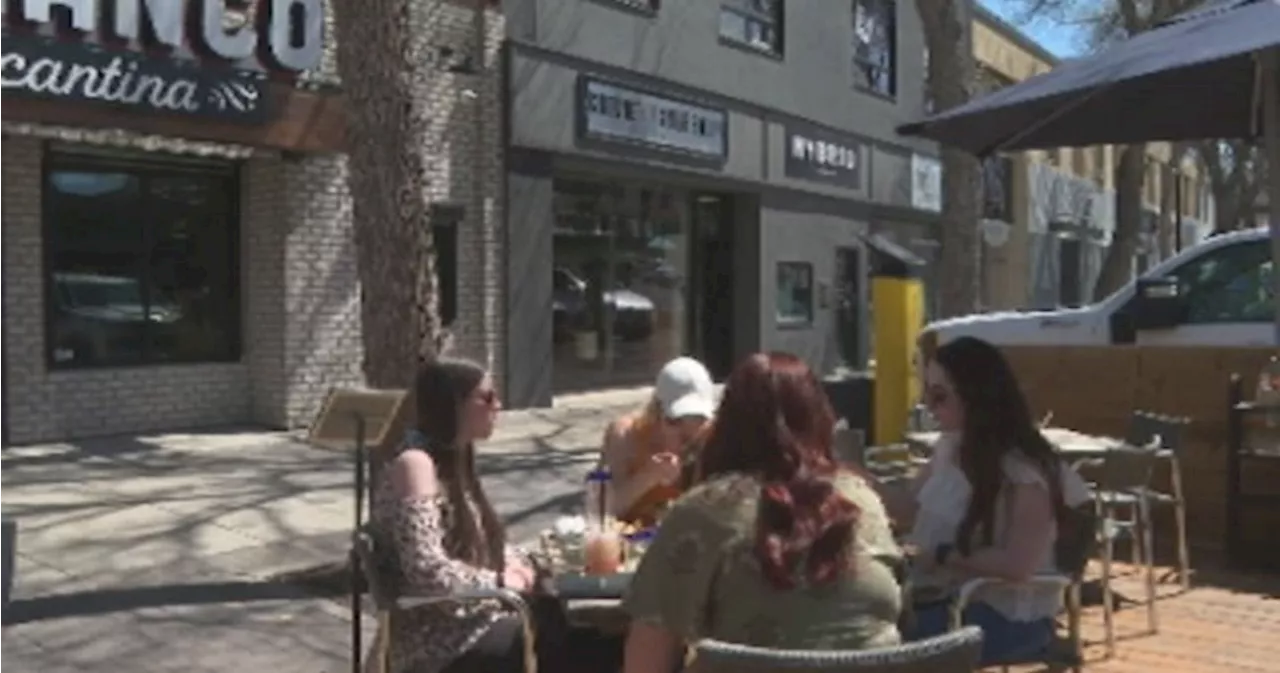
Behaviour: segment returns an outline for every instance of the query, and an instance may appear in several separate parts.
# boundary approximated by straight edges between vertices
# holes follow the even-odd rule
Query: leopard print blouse
[[[396,556],[395,563],[401,584],[406,592],[422,594],[440,594],[464,588],[497,588],[499,576],[492,570],[475,567],[451,556],[446,549],[444,539],[449,520],[457,514],[443,495],[413,499],[397,498],[385,474],[380,476],[372,514],[376,527],[385,533]],[[495,602],[472,602],[433,604],[402,614],[392,621],[390,636],[392,645],[389,666],[390,673],[437,673],[474,644],[496,620],[511,613]],[[477,516],[475,502],[469,502],[468,515]]]

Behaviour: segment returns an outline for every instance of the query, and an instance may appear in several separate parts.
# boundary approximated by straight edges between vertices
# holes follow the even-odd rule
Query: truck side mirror
[[[1170,276],[1159,278],[1139,278],[1136,283],[1136,292],[1131,308],[1133,327],[1138,330],[1169,329],[1181,324],[1185,319],[1186,305],[1179,293],[1178,281]]]

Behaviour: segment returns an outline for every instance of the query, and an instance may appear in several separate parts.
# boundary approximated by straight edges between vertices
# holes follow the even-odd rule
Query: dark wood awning
[[[29,99],[7,96],[0,111],[5,121],[89,128],[118,128],[138,132],[304,153],[340,151],[344,149],[345,117],[341,95],[338,91],[301,89],[288,82],[269,82],[268,101],[273,114],[267,123],[248,125],[188,116],[149,114],[133,109],[98,104]]]

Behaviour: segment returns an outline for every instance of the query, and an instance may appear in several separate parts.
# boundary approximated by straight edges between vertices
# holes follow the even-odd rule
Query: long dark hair
[[[964,411],[964,424],[958,449],[959,463],[971,486],[971,498],[957,533],[956,546],[962,553],[969,553],[975,531],[981,531],[983,547],[993,544],[996,510],[1000,492],[1006,483],[1002,462],[1009,455],[1020,455],[1043,473],[1054,501],[1054,511],[1059,514],[1064,506],[1060,485],[1060,457],[1056,449],[1042,434],[1033,419],[1029,406],[1012,369],[1000,351],[988,342],[972,337],[960,337],[937,348],[933,359],[947,374]]]
[[[732,472],[755,474],[762,480],[756,532],[755,552],[765,577],[776,589],[794,588],[797,572],[803,562],[803,575],[812,585],[834,580],[844,568],[859,509],[836,490],[831,480],[837,468],[831,452],[835,417],[824,391],[809,367],[793,355],[775,352],[754,354],[738,365],[728,378],[722,401],[702,455],[705,479]]]
[[[474,446],[470,443],[458,445],[459,424],[464,405],[486,376],[488,371],[477,363],[463,359],[441,358],[419,366],[415,386],[417,427],[427,440],[424,448],[433,460],[453,515],[445,533],[445,543],[451,554],[473,565],[501,571],[504,559],[505,530],[482,487],[476,471]],[[468,500],[474,503],[479,512],[479,522],[473,514]]]

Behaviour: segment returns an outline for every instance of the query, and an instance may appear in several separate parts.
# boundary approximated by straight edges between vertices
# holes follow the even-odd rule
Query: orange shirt
[[[661,484],[651,488],[639,496],[620,520],[639,526],[648,526],[656,523],[657,516],[666,505],[681,495],[683,491],[679,484]],[[664,450],[661,435],[661,420],[655,421],[648,418],[640,418],[632,426],[632,442],[634,452],[627,466],[627,478],[632,477],[647,465],[653,457]],[[697,451],[710,426],[708,423],[685,451]],[[690,485],[698,482],[698,474],[693,474]]]

